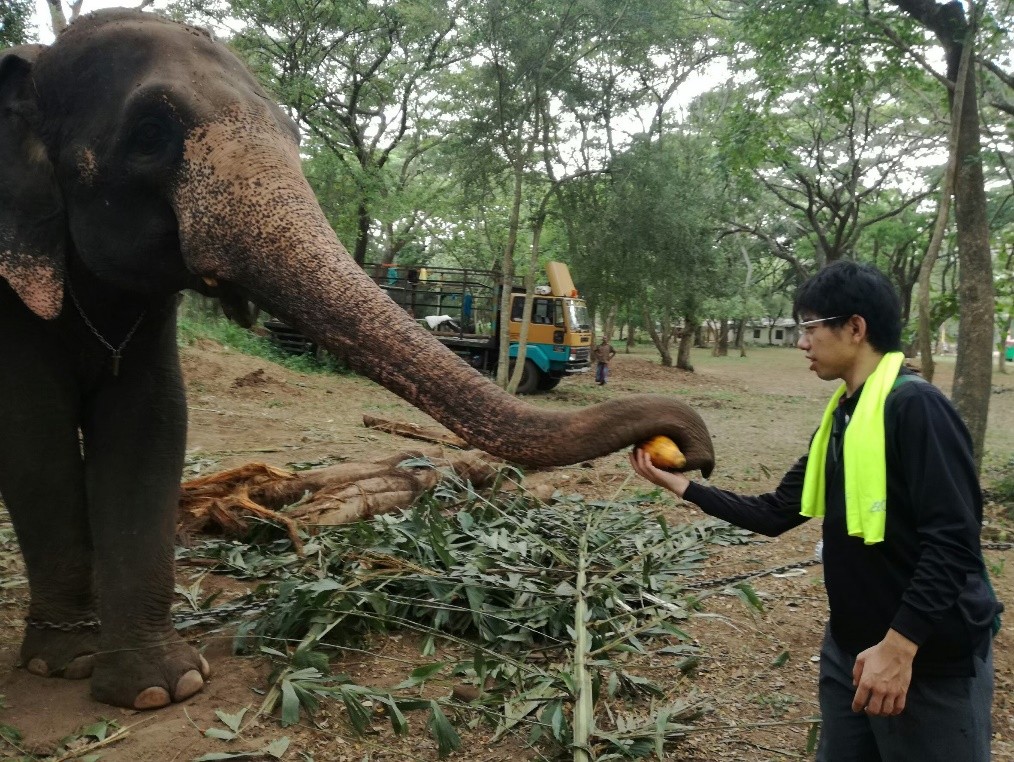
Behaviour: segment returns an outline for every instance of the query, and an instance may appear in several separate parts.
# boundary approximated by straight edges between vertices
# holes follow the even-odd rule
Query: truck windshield
[[[581,300],[568,299],[564,301],[567,315],[567,322],[571,331],[588,331],[591,329],[588,311],[585,302]]]

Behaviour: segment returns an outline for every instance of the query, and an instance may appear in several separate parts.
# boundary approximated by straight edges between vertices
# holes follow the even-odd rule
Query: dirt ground
[[[313,721],[282,729],[273,718],[262,718],[245,729],[242,737],[229,744],[203,735],[216,721],[216,712],[255,711],[263,699],[269,665],[260,658],[232,656],[229,633],[187,632],[211,662],[215,674],[203,692],[183,704],[146,714],[109,707],[89,699],[87,682],[42,679],[15,667],[28,588],[5,515],[0,530],[0,722],[18,730],[23,737],[16,747],[0,739],[0,758],[55,755],[61,740],[104,718],[126,730],[100,749],[77,749],[77,755],[98,754],[107,762],[187,761],[209,754],[255,750],[286,736],[292,741],[282,759],[345,762],[437,759],[436,745],[425,732],[423,719],[408,717],[413,730],[407,737],[394,737],[384,721],[365,737],[353,735],[339,708],[326,705]],[[694,761],[804,759],[809,718],[816,716],[816,660],[827,611],[820,566],[809,566],[795,574],[762,576],[752,583],[764,603],[765,613],[753,613],[732,595],[712,594],[696,617],[684,624],[702,650],[700,667],[683,675],[674,664],[650,664],[657,682],[668,685],[673,696],[697,692],[710,709],[666,759]],[[299,374],[206,341],[183,350],[190,405],[189,464],[203,473],[256,461],[280,466],[378,458],[412,446],[405,439],[363,428],[363,414],[431,425],[433,421],[373,383],[351,376]],[[704,350],[694,355],[695,374],[660,367],[646,348],[628,356],[620,350],[605,388],[587,378],[567,379],[554,393],[534,398],[534,404],[548,408],[584,406],[610,397],[644,391],[676,390],[701,412],[713,434],[718,461],[711,483],[749,493],[770,490],[804,447],[832,387],[809,374],[800,352],[789,349],[755,349],[746,357],[711,358]],[[712,546],[706,579],[812,559],[820,525],[811,522],[779,539],[723,548]],[[407,633],[377,637],[363,653],[342,658],[339,669],[364,684],[390,687],[404,680],[414,665],[433,661],[419,654],[417,640]],[[576,466],[535,474],[533,479],[598,499],[645,490],[646,485],[632,475],[623,452],[594,461],[591,468]],[[1014,759],[1014,613],[996,640],[996,692],[993,715],[995,760]],[[994,479],[1014,458],[1014,373],[995,376],[983,481]],[[480,762],[549,758],[526,745],[522,734],[491,745],[488,725],[461,725],[464,747],[451,758]],[[1002,600],[1014,602],[1014,559],[1010,550],[990,550],[985,553]],[[243,585],[182,564],[177,581],[185,586],[201,576],[205,591],[220,587],[242,594]],[[989,504],[984,538],[1009,542],[1014,524],[1001,506]],[[702,515],[691,506],[671,499],[657,505],[674,521],[694,521]],[[952,364],[940,364],[937,383],[949,391]],[[447,645],[436,657],[453,660],[455,647]],[[450,690],[448,685],[427,685],[428,690]],[[83,758],[57,754],[50,759]]]

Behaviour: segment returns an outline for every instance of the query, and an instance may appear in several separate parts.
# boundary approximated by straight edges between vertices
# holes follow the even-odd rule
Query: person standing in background
[[[607,336],[603,336],[601,343],[593,350],[593,356],[596,362],[596,383],[603,386],[607,383],[609,363],[616,353]]]

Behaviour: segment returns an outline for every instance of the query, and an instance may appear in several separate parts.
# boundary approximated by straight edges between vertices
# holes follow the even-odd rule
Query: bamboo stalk
[[[588,762],[592,759],[589,743],[594,725],[594,709],[591,677],[587,666],[590,638],[587,624],[587,606],[586,597],[588,549],[588,525],[579,539],[575,600],[574,629],[575,633],[574,676],[576,691],[574,710],[574,719],[573,742],[575,762]]]

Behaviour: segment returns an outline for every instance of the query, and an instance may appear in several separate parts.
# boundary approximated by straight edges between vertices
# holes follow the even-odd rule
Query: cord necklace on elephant
[[[107,348],[112,354],[112,376],[119,376],[120,361],[124,349],[134,335],[147,313],[143,310],[120,344],[115,348],[93,324],[81,306],[69,278],[66,282],[68,293],[78,313],[86,325],[101,344]]]

